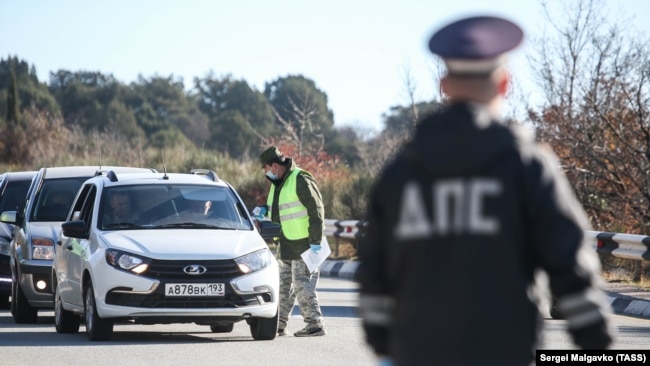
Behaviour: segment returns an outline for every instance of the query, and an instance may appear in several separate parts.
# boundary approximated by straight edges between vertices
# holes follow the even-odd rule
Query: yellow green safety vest
[[[308,238],[309,234],[309,219],[307,209],[300,201],[296,191],[296,177],[303,170],[295,167],[285,179],[283,186],[280,192],[278,206],[282,233],[288,240],[296,240]],[[270,191],[267,200],[267,206],[272,207],[275,188],[275,184],[271,184]]]

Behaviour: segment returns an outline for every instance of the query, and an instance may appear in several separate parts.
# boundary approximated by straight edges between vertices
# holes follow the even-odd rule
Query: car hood
[[[61,226],[62,222],[30,222],[29,225],[30,235],[32,238],[37,237],[41,237],[50,239],[56,241],[61,230]]]
[[[177,260],[190,259],[232,259],[266,247],[268,247],[257,231],[194,229],[166,229],[162,230],[131,230],[104,232],[99,234],[101,240],[107,247],[122,250],[156,259],[173,259]]]

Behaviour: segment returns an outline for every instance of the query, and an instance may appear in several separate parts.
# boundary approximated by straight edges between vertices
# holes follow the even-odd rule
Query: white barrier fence
[[[616,257],[641,261],[650,260],[650,237],[642,235],[637,235],[621,233],[587,231],[586,236],[592,240],[593,247],[600,253],[610,255]]]
[[[365,223],[361,221],[357,220],[345,220],[325,219],[325,235],[337,238],[356,239],[362,235],[361,230]]]
[[[629,234],[591,231],[586,231],[584,235],[592,241],[593,248],[599,253],[627,259],[637,260],[641,261],[650,260],[650,237],[646,236]],[[363,230],[365,226],[365,222],[357,220],[347,220],[325,219],[325,235],[329,237],[338,238],[342,238],[352,240],[356,246],[356,240],[363,235]],[[338,253],[338,241],[337,247],[333,249],[336,256]]]

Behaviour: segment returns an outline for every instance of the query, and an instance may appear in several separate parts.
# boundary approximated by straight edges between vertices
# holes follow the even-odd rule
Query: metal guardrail
[[[325,235],[337,238],[355,239],[359,238],[362,234],[361,230],[365,224],[364,222],[357,220],[345,220],[325,219]]]
[[[609,255],[616,257],[634,260],[643,261],[650,260],[650,237],[642,235],[637,235],[621,233],[586,231],[586,236],[594,241],[592,244],[598,253]]]
[[[585,231],[586,237],[592,240],[592,247],[599,253],[616,257],[641,261],[650,261],[650,237],[648,236],[619,233],[589,231]],[[351,240],[356,247],[356,240],[363,235],[363,230],[366,223],[359,220],[347,220],[325,219],[325,235],[336,239],[341,238]],[[334,251],[334,255],[338,255],[338,239]]]

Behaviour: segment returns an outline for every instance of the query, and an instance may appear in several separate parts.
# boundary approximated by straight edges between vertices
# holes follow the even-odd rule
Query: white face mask
[[[273,180],[277,180],[278,178],[277,174],[275,174],[270,170],[265,173],[265,174],[269,179]]]
[[[277,175],[273,173],[270,171],[269,171],[265,173],[266,176],[272,180],[277,180]]]

